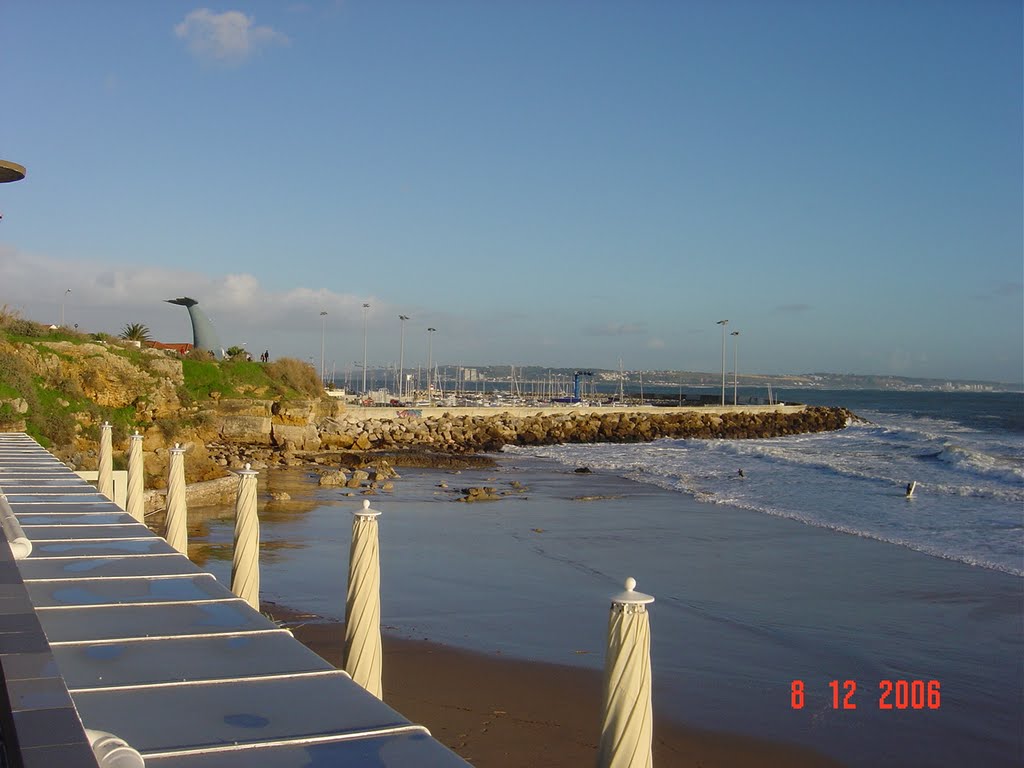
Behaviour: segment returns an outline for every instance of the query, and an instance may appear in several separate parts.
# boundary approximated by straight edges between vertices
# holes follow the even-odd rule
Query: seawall
[[[350,408],[337,415],[303,427],[270,427],[270,434],[248,439],[236,432],[209,449],[223,466],[237,466],[239,461],[292,463],[301,454],[337,451],[389,451],[415,449],[449,453],[470,453],[499,451],[503,445],[533,445],[602,442],[642,442],[662,438],[734,439],[774,437],[841,429],[857,417],[843,408],[795,406],[741,406],[737,407],[529,408],[507,409],[485,408]]]

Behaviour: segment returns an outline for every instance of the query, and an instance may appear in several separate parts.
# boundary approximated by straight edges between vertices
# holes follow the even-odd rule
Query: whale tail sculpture
[[[219,358],[223,358],[225,353],[211,321],[198,306],[198,301],[189,297],[181,297],[165,301],[168,303],[185,306],[188,311],[191,320],[193,332],[193,348],[209,351]]]

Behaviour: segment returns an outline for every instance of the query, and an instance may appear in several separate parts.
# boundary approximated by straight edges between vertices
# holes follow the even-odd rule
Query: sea
[[[824,391],[777,391],[780,401],[846,407],[862,419],[843,431],[767,440],[663,440],[642,444],[565,445],[526,449],[506,448],[508,454],[540,457],[570,466],[584,465],[689,495],[701,501],[797,520],[805,524],[901,546],[935,556],[1024,577],[1024,393]],[[913,494],[908,500],[905,486],[915,482]]]
[[[1024,394],[1012,393],[814,391],[775,392],[782,401],[848,407],[859,419],[838,432],[752,440],[660,440],[649,443],[505,447],[495,468],[456,472],[404,469],[393,493],[370,497],[381,514],[382,620],[387,631],[491,654],[602,668],[609,600],[630,576],[656,600],[649,606],[655,710],[689,725],[810,746],[851,767],[1021,766],[1024,758]],[[291,501],[266,500],[261,511],[263,598],[341,620],[352,513],[363,498],[319,487],[307,472],[274,473],[261,478],[264,492],[287,490]],[[207,517],[192,539],[201,565],[226,581],[230,567],[231,509]],[[501,502],[454,504],[458,487],[489,485],[508,495]]]

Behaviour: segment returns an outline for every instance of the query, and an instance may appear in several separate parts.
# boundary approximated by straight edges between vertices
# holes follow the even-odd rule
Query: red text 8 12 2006
[[[916,710],[931,709],[936,710],[941,707],[941,686],[939,680],[880,680],[877,687],[877,694],[860,691],[857,682],[853,680],[832,680],[821,693],[830,696],[832,709],[853,710],[858,708],[858,703],[874,706],[881,710]],[[815,695],[805,685],[803,680],[797,679],[791,682],[791,709],[803,709],[809,696]],[[869,695],[871,700],[864,701]]]

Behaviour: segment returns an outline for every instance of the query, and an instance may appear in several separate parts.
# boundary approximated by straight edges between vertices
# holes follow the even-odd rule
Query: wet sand
[[[475,766],[486,768],[589,766],[595,763],[600,726],[601,674],[591,669],[505,658],[498,655],[471,652],[436,643],[384,635],[383,684],[385,702],[412,721],[427,726],[433,736]],[[762,741],[739,735],[703,731],[658,718],[654,730],[654,764],[684,768],[736,768],[754,766],[765,768],[836,768],[842,764],[802,748]],[[262,610],[290,629],[299,641],[340,668],[344,625],[335,621],[265,602]]]
[[[581,751],[548,764],[592,764],[598,726],[598,694],[567,700],[568,690],[599,690],[609,596],[621,590],[624,576],[636,576],[639,589],[657,597],[651,611],[653,694],[659,744],[671,743],[672,722],[692,726],[658,765],[770,765],[761,748],[715,763],[716,748],[760,741],[801,745],[856,768],[1021,764],[1021,579],[757,513],[704,503],[673,492],[599,473],[586,475],[515,456],[495,468],[457,471],[403,469],[394,491],[370,497],[381,519],[382,619],[387,635],[432,643],[387,660],[385,690],[399,713],[430,728],[443,741],[483,761],[487,740],[523,721],[539,728],[509,736],[518,750],[552,732]],[[338,621],[342,619],[352,515],[365,497],[342,489],[319,487],[306,469],[261,476],[261,579],[264,599]],[[233,509],[226,507],[206,518],[190,512],[190,556],[226,583],[230,568]],[[941,708],[883,710],[878,696],[881,680],[940,680],[943,693]],[[466,486],[494,486],[511,494],[502,501],[452,504]],[[856,709],[830,705],[829,680],[857,682]],[[684,762],[706,731],[744,734],[708,742],[708,756]],[[806,707],[791,707],[792,681],[806,685]],[[320,654],[337,662],[341,633],[338,629]],[[501,758],[491,765],[538,764],[531,757]],[[559,670],[527,685],[530,674],[551,664]],[[414,674],[399,672],[406,658]]]

